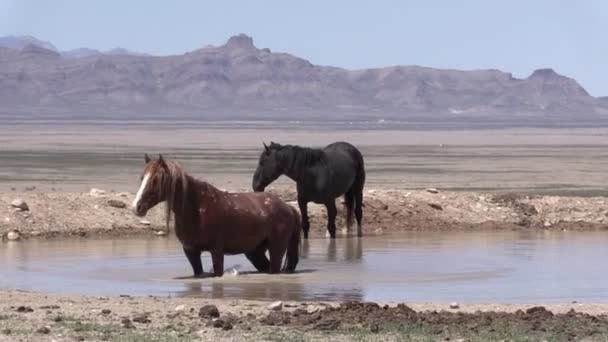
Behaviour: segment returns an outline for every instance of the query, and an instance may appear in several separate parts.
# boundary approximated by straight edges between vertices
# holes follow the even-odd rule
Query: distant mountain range
[[[231,38],[223,46],[207,47],[180,55],[168,56],[149,56],[120,49],[104,52],[83,48],[60,53],[51,43],[31,37],[0,37],[0,115],[4,117],[35,118],[73,117],[100,118],[131,118],[135,119],[169,117],[205,119],[338,120],[393,120],[417,122],[490,122],[498,124],[591,124],[608,122],[608,97],[597,98],[589,95],[575,80],[561,75],[551,69],[538,69],[525,79],[514,78],[510,73],[494,70],[459,71],[413,66],[401,66],[356,70],[314,65],[302,58],[255,47],[251,37],[242,34]]]
[[[122,48],[116,48],[105,51],[100,51],[95,49],[85,48],[81,48],[65,51],[59,51],[51,42],[43,41],[31,36],[5,36],[0,38],[0,47],[10,48],[11,49],[22,49],[30,45],[53,51],[58,53],[64,57],[69,58],[79,58],[102,54],[111,55],[124,55],[147,56],[147,54],[139,53]]]

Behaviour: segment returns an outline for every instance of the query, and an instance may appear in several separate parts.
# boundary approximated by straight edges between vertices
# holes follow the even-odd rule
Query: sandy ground
[[[192,298],[131,297],[127,295],[116,297],[83,297],[40,294],[17,291],[1,291],[0,296],[0,341],[139,341],[185,341],[204,340],[223,341],[262,340],[270,341],[289,340],[337,340],[341,341],[362,340],[460,340],[464,341],[511,340],[605,340],[608,336],[608,305],[571,304],[542,306],[534,305],[487,305],[481,304],[452,308],[446,303],[424,304],[328,303],[314,302],[281,302],[281,308],[277,310],[270,308],[274,303],[245,300],[217,300]]]
[[[178,159],[191,174],[232,190],[250,187],[251,176],[263,141],[273,140],[284,143],[320,146],[336,140],[348,140],[361,147],[366,157],[368,175],[364,213],[364,234],[375,235],[407,230],[534,229],[585,230],[608,229],[608,209],[605,184],[607,134],[607,129],[530,129],[473,131],[309,130],[197,127],[190,125],[178,127],[115,124],[64,126],[46,123],[0,126],[1,159],[0,174],[0,235],[3,240],[15,238],[65,238],[72,236],[166,235],[163,207],[154,208],[143,221],[129,210],[141,166],[143,152],[162,152]],[[285,302],[281,311],[269,310],[269,303],[240,300],[215,300],[196,298],[102,297],[64,296],[0,290],[0,341],[168,341],[317,340],[350,341],[356,340],[473,341],[608,340],[608,305],[569,303],[558,305],[464,305],[452,310],[447,303],[396,305],[321,303]],[[325,235],[326,215],[323,207],[310,204],[312,235]],[[272,190],[294,206],[293,183],[282,180]],[[216,305],[220,317],[206,315],[205,305]],[[18,198],[26,202],[27,210],[16,208],[10,204]],[[89,193],[90,186],[103,188],[105,193]],[[344,227],[342,204],[337,227]],[[425,191],[426,187],[438,187],[439,191]]]
[[[364,199],[364,234],[376,235],[392,232],[408,230],[510,229],[608,229],[608,215],[607,198],[600,197],[529,196],[512,193],[493,194],[489,193],[454,192],[431,189],[415,191],[395,190],[367,190]],[[134,195],[130,193],[99,192],[93,191],[88,193],[74,193],[10,192],[0,193],[0,234],[5,240],[11,231],[19,233],[22,238],[35,237],[102,235],[110,236],[166,233],[164,205],[157,206],[142,220],[131,212],[130,206]],[[312,234],[325,234],[326,212],[324,206],[309,204]],[[270,189],[296,208],[294,191],[287,189]],[[337,222],[339,229],[345,227],[343,206],[338,198],[340,211]],[[14,200],[23,200],[27,205],[27,211],[11,205]]]

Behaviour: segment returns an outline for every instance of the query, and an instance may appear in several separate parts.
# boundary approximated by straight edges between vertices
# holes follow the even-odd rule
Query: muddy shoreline
[[[500,194],[444,191],[433,189],[412,191],[400,190],[366,190],[364,197],[364,235],[379,235],[402,231],[533,229],[554,230],[608,230],[608,197],[532,196],[514,193],[504,193]],[[128,192],[115,192],[96,189],[86,193],[15,191],[0,193],[0,235],[5,240],[9,238],[9,232],[17,232],[20,238],[101,237],[117,237],[147,235],[167,235],[164,211],[164,205],[157,206],[144,218],[137,218],[129,209],[134,195]],[[326,216],[325,207],[310,203],[311,235],[321,236],[325,234]],[[295,202],[296,194],[289,188],[270,189],[291,205],[298,206]],[[337,223],[339,234],[346,234],[343,207],[339,198]],[[15,199],[24,201],[27,208],[15,207]]]
[[[286,302],[274,303],[246,300],[225,300],[198,298],[134,297],[127,294],[116,297],[95,297],[42,294],[20,291],[0,291],[0,341],[76,341],[142,341],[146,340],[171,341],[216,340],[224,341],[249,339],[258,340],[336,340],[340,341],[361,340],[516,340],[604,340],[608,335],[608,304],[514,305],[496,305],[488,304],[462,305],[456,308],[446,303],[422,304],[397,303],[325,302]]]

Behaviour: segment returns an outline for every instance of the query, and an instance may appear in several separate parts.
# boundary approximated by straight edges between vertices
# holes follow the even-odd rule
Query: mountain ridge
[[[390,119],[437,122],[442,121],[531,121],[596,122],[608,119],[608,101],[603,97],[594,98],[574,79],[564,76],[549,68],[538,69],[525,78],[516,78],[510,73],[493,69],[468,71],[417,66],[396,66],[351,70],[336,67],[314,65],[307,60],[287,53],[277,53],[265,48],[257,48],[249,35],[241,34],[229,38],[224,45],[205,47],[179,55],[157,56],[122,54],[91,54],[73,58],[54,50],[31,44],[19,48],[0,48],[0,116],[56,115],[137,118],[176,116],[203,119],[247,118],[266,119],[325,119],[329,116],[338,119]]]

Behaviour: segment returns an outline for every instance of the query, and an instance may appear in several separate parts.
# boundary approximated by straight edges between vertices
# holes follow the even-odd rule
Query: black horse
[[[335,199],[340,196],[344,195],[347,212],[347,231],[351,231],[353,211],[358,225],[357,235],[362,237],[362,200],[365,178],[364,161],[361,152],[351,144],[344,142],[335,142],[322,149],[315,149],[289,145],[282,145],[272,142],[269,147],[264,143],[264,150],[260,156],[258,166],[253,177],[253,191],[264,191],[265,187],[282,175],[286,175],[297,183],[297,198],[302,217],[302,227],[304,234],[304,238],[307,238],[310,225],[307,210],[307,205],[310,201],[325,205],[327,209],[328,223],[327,228],[331,238],[335,238],[336,234],[335,218],[337,214]]]

